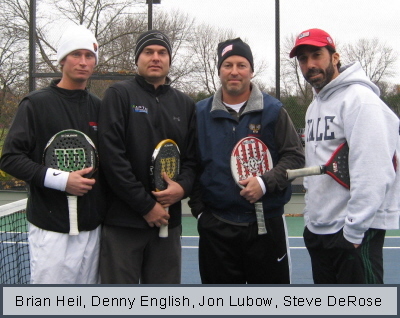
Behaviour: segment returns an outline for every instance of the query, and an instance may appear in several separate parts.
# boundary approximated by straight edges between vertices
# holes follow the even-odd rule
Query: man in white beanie
[[[87,135],[97,144],[97,123],[100,99],[86,90],[86,85],[98,61],[98,44],[92,33],[83,26],[77,26],[67,30],[61,38],[57,53],[57,59],[62,71],[62,78],[52,81],[50,86],[28,94],[21,102],[4,144],[0,165],[2,170],[29,184],[29,193],[27,207],[27,218],[29,222],[29,239],[31,280],[31,284],[85,284],[98,283],[98,268],[100,225],[103,218],[104,196],[101,192],[99,172],[95,172],[91,179],[83,177],[93,168],[87,168],[72,172],[66,172],[47,167],[42,164],[43,153],[47,143],[53,135],[63,130],[72,129],[81,131]],[[70,227],[67,198],[67,193],[78,196],[78,235],[69,235]]]

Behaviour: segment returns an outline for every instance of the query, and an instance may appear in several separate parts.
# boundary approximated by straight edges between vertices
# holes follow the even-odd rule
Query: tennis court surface
[[[0,284],[28,284],[30,272],[29,269],[29,255],[27,237],[27,230],[25,212],[26,200],[20,200],[0,207]],[[312,278],[310,260],[302,238],[303,224],[303,217],[299,216],[287,216],[286,219],[288,227],[292,269],[292,284],[312,284]],[[198,268],[198,244],[197,221],[194,217],[190,216],[186,213],[183,218],[182,251],[182,284],[201,284]],[[383,253],[384,259],[384,275],[385,284],[400,284],[400,230],[387,232]]]
[[[291,280],[292,284],[313,284],[311,269],[311,262],[302,237],[304,222],[303,217],[295,217],[287,216],[286,220],[288,228],[291,259],[292,271]],[[198,233],[196,227],[196,218],[188,216],[183,218],[182,256],[182,284],[201,284],[198,268]],[[387,232],[383,251],[384,263],[384,280],[385,284],[400,284],[400,230],[392,230]]]

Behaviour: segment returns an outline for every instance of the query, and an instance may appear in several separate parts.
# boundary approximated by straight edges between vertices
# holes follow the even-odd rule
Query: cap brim
[[[297,50],[300,46],[307,45],[319,47],[323,47],[328,45],[330,45],[324,42],[314,41],[305,41],[301,43],[300,43],[293,48],[290,53],[289,56],[291,58],[295,57],[297,54]]]

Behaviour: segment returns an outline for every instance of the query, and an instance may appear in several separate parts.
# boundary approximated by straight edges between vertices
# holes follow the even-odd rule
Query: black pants
[[[266,235],[258,235],[257,230],[257,224],[253,223],[248,226],[241,226],[229,224],[216,218],[210,213],[203,213],[200,218],[198,224],[198,230],[200,235],[199,248],[199,265],[202,284],[290,284],[290,256],[287,241],[286,229],[284,217],[280,216],[266,220],[266,228],[268,232]]]
[[[159,238],[159,228],[141,229],[104,225],[101,238],[100,259],[100,278],[102,284],[146,284],[179,284],[181,279],[181,226],[169,229],[168,238]]]
[[[310,232],[306,227],[304,231],[304,239],[311,258],[314,283],[319,284],[383,284],[383,244],[386,231],[384,230],[370,229],[366,231],[361,245],[357,248],[351,243],[344,238],[342,230],[334,234],[318,235]]]

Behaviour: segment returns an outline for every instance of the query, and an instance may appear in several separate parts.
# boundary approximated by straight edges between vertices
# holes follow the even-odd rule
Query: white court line
[[[181,236],[181,238],[190,238],[188,239],[195,238],[199,238],[199,236]],[[300,236],[290,236],[287,238],[293,238],[300,239],[301,237],[301,239],[304,237]]]
[[[400,247],[395,247],[397,246],[392,247],[384,246],[383,249],[388,250],[395,250],[400,249]],[[294,246],[290,246],[290,249],[296,249],[300,250],[305,249],[307,248],[304,246],[300,246],[298,247]],[[186,246],[182,246],[182,248],[193,249],[198,249],[198,246],[190,246],[184,245]],[[182,238],[194,239],[198,239],[200,237],[196,236],[182,236]],[[400,236],[389,236],[384,238],[386,239],[384,240],[391,239],[399,239],[400,237]],[[291,237],[290,235],[289,239],[303,239],[303,237]]]
[[[13,244],[17,243],[22,244],[30,244],[27,242],[20,242],[6,241],[2,241],[4,242],[0,242],[0,243],[9,244]],[[190,246],[184,245],[186,246],[182,246],[182,248],[192,249],[196,249],[199,247],[197,246]],[[290,246],[290,249],[306,249],[306,247],[296,247]],[[385,247],[384,245],[383,249],[400,249],[400,247]],[[182,238],[193,238],[195,239],[199,237],[197,236],[182,236]],[[389,237],[386,237],[385,240],[387,239],[394,238],[400,238],[400,236],[391,237],[393,236]],[[299,238],[303,238],[301,237],[289,237],[289,239]]]
[[[15,243],[27,245],[30,243],[26,242],[14,242],[4,241],[6,242],[1,242],[1,244],[17,244]],[[198,249],[198,246],[182,246],[182,248],[187,249]],[[290,249],[298,249],[303,250],[301,249],[306,249],[306,247],[295,247],[291,246]],[[383,249],[400,249],[400,247],[383,247]]]
[[[400,239],[400,236],[387,236],[386,235],[385,240],[390,239]],[[287,238],[292,239],[303,239],[303,237],[301,236],[290,236]],[[190,238],[188,239],[195,238],[199,238],[199,236],[181,236],[181,238]]]
[[[198,246],[182,246],[182,248],[187,249],[198,249]],[[298,250],[306,249],[306,247],[290,247],[290,249],[300,249]],[[400,247],[383,247],[383,249],[400,249]],[[4,242],[3,242],[1,243],[8,244],[14,244],[18,242]],[[27,245],[29,243],[27,242],[19,242],[17,243],[19,244],[23,244]]]
[[[198,249],[198,246],[182,246],[182,248],[193,249]],[[400,249],[400,247],[383,247],[383,249]],[[306,247],[290,247],[290,249],[306,249]]]
[[[30,244],[27,242],[22,242],[8,241],[1,241],[0,244]]]
[[[13,234],[28,234],[28,231],[24,232],[15,231],[17,232],[11,231],[0,231],[0,234],[4,234],[8,233]]]

